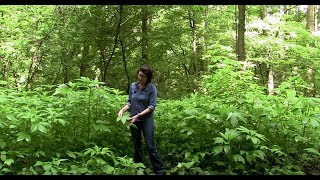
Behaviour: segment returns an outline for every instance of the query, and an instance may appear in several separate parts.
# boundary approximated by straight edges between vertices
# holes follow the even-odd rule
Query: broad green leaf
[[[319,127],[319,124],[317,119],[315,118],[310,118],[310,123],[312,127],[315,127],[313,128]]]
[[[261,143],[260,142],[260,140],[258,138],[254,137],[250,137],[251,141],[255,144]]]
[[[214,155],[216,155],[222,152],[224,148],[224,146],[216,146],[215,148],[214,146],[212,153],[213,151]]]
[[[7,159],[7,155],[3,154],[1,154],[0,158],[3,162],[4,161]]]
[[[244,164],[245,164],[245,160],[244,159],[240,154],[237,154],[233,156],[234,160],[236,161],[240,161]]]
[[[43,167],[46,172],[50,172],[50,171],[52,167],[52,165],[50,164],[44,164]]]
[[[14,161],[13,159],[7,159],[4,161],[4,165],[5,164],[9,166],[12,166],[10,165],[15,162]]]
[[[65,127],[66,123],[67,122],[63,119],[57,119],[59,123]]]
[[[42,133],[47,133],[48,131],[48,129],[41,124],[39,123],[38,127],[39,131],[44,132]]]
[[[33,166],[40,166],[38,165],[42,166],[44,163],[41,161],[37,161],[35,165]]]
[[[185,163],[186,168],[189,169],[193,166],[195,162],[193,161],[191,162],[189,162]]]
[[[7,118],[11,121],[16,121],[17,120],[14,116],[10,114],[11,115],[6,115]]]
[[[266,155],[265,154],[263,151],[259,150],[254,150],[254,151],[252,155],[256,157],[259,157],[262,161],[264,159]]]
[[[190,152],[186,152],[185,155],[185,159],[186,159],[191,155]]]
[[[195,130],[191,129],[189,130],[188,130],[187,134],[188,136],[192,134],[194,131]]]
[[[17,133],[18,138],[17,136],[17,142],[24,140],[28,142],[31,140],[31,136],[26,132],[21,132]]]
[[[310,153],[316,154],[316,155],[320,156],[320,154],[318,150],[313,148],[308,148],[304,149],[304,150]]]
[[[73,158],[76,159],[76,156],[73,152],[69,151],[67,153],[68,156]]]
[[[296,94],[296,91],[294,90],[288,90],[287,93],[287,98],[290,99],[295,98]]]
[[[213,162],[219,166],[226,166],[225,162],[219,161],[217,161]]]
[[[226,145],[228,146],[224,146],[224,151],[227,155],[228,154],[230,150],[230,146]]]
[[[11,170],[7,168],[3,168],[2,167],[1,172],[7,172],[5,173],[10,172],[11,172]]]
[[[4,149],[6,146],[7,145],[5,141],[2,140],[4,139],[0,139],[0,145],[1,149]]]
[[[102,170],[104,170],[102,171],[108,174],[112,174],[115,168],[109,165],[105,165]]]

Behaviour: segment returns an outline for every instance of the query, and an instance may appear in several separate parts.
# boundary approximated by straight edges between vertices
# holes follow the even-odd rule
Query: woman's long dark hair
[[[152,78],[153,78],[153,76],[154,72],[152,68],[151,68],[146,64],[142,64],[144,65],[141,65],[137,72],[138,75],[139,71],[143,72],[147,77],[147,81],[146,84],[150,83]]]

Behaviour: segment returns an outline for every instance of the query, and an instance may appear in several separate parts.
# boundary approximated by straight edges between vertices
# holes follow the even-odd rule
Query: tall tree
[[[83,42],[83,47],[82,58],[80,62],[80,77],[86,77],[88,76],[87,71],[87,70],[89,67],[89,56],[90,44],[86,43],[88,42]]]
[[[143,63],[147,63],[148,61],[148,7],[146,6],[142,6],[142,45],[141,43],[142,47],[142,55]]]
[[[238,19],[237,36],[237,55],[239,61],[245,61],[246,57],[245,56],[245,11],[246,5],[238,5],[238,11],[239,11],[238,15]]]
[[[315,21],[316,18],[315,13],[315,7],[317,6],[313,5],[308,5],[307,11],[306,22],[306,27],[309,31],[314,32],[315,32],[315,24],[316,26]]]

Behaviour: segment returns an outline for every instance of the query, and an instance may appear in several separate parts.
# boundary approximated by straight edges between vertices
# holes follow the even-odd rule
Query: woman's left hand
[[[132,124],[138,119],[139,115],[139,114],[136,115],[130,118],[130,126]]]

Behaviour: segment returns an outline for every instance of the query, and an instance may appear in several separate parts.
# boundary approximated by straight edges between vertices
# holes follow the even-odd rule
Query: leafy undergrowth
[[[205,93],[196,93],[188,97],[178,100],[167,100],[159,98],[155,115],[155,140],[157,148],[164,162],[166,175],[219,175],[223,174],[240,175],[248,175],[255,174],[264,175],[319,174],[320,170],[319,136],[320,106],[320,99],[314,98],[298,97],[293,89],[280,89],[284,92],[276,96],[265,96],[262,92],[243,89],[251,87],[239,82],[236,88],[240,92],[228,91],[218,94],[214,91]],[[43,86],[31,91],[18,92],[13,89],[1,88],[0,93],[0,145],[1,151],[0,174],[80,174],[95,175],[99,174],[132,175],[153,174],[151,164],[147,157],[145,164],[133,162],[133,146],[130,140],[129,126],[127,122],[128,114],[121,118],[117,118],[117,112],[127,100],[127,96],[118,90],[97,85],[102,83],[85,78],[81,78],[77,81],[56,87],[50,86]],[[208,87],[227,85],[219,83],[213,84],[207,83]]]

